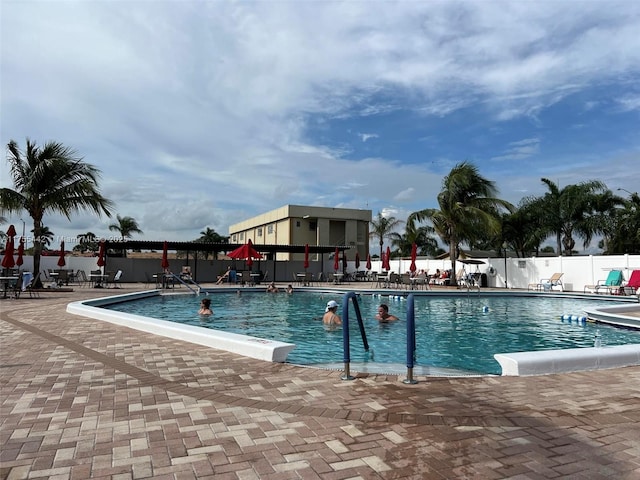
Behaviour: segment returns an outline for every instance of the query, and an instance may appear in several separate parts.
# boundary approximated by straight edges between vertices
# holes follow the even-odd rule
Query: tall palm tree
[[[70,220],[71,214],[83,210],[94,211],[99,217],[103,212],[106,216],[111,217],[112,202],[101,195],[98,186],[99,170],[91,164],[87,164],[71,149],[57,142],[47,142],[41,148],[27,138],[25,152],[21,151],[17,143],[11,139],[7,146],[8,153],[7,160],[10,165],[10,174],[12,178],[14,189],[0,188],[0,207],[3,211],[14,212],[27,211],[33,220],[34,246],[34,272],[39,272],[42,247],[40,240],[43,226],[43,218],[45,214],[62,214]]]
[[[201,237],[196,241],[204,243],[228,243],[229,237],[218,234],[215,230],[210,228],[211,227],[206,227],[205,230],[200,232]],[[209,256],[209,252],[203,252],[204,258],[206,261]]]
[[[76,235],[79,243],[73,250],[79,249],[78,250],[83,253],[87,251],[96,252],[98,249],[98,240],[96,236],[93,232],[87,232],[87,233]]]
[[[456,260],[460,249],[460,245],[464,242],[471,244],[478,243],[484,235],[494,235],[500,233],[499,209],[513,210],[513,206],[506,201],[496,198],[497,190],[494,183],[480,175],[476,167],[468,162],[462,162],[453,168],[443,181],[443,188],[437,198],[440,209],[426,209],[414,212],[409,217],[407,222],[413,224],[427,220],[431,222],[435,231],[444,243],[448,245],[453,274],[451,278],[452,285],[456,285],[455,273],[456,269]]]
[[[598,227],[593,217],[597,212],[596,205],[599,200],[598,196],[606,192],[606,185],[602,182],[594,180],[561,188],[549,179],[544,178],[540,179],[547,187],[549,191],[542,197],[542,214],[548,233],[556,236],[557,251],[559,255],[571,255],[575,246],[574,234],[584,239],[584,246],[588,245],[594,233],[598,233]]]
[[[371,226],[369,234],[369,238],[375,238],[379,239],[380,253],[381,260],[383,256],[383,250],[384,240],[393,238],[392,234],[395,228],[396,228],[404,222],[392,216],[384,217],[380,211],[376,218],[371,221]]]
[[[43,250],[48,250],[48,247],[52,244],[54,237],[54,233],[50,230],[48,226],[42,225],[39,236],[39,240],[41,244]],[[32,229],[31,232],[35,235],[35,229]]]
[[[431,236],[436,231],[431,227],[426,225],[418,227],[415,224],[407,223],[403,234],[395,233],[391,233],[391,242],[398,250],[401,256],[410,256],[413,243],[417,246],[419,255],[430,255],[434,256],[441,253],[436,239]]]
[[[132,238],[132,234],[135,233],[142,234],[143,232],[139,227],[136,220],[133,218],[128,216],[120,217],[120,215],[116,215],[117,222],[110,224],[108,228],[111,231],[119,231],[123,241],[128,238]],[[126,257],[126,249],[123,249],[122,252],[123,257]]]

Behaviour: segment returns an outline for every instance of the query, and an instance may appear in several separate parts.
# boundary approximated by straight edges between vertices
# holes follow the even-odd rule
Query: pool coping
[[[164,293],[160,290],[154,289],[73,302],[67,305],[67,312],[100,320],[146,332],[210,347],[264,361],[284,363],[289,353],[295,348],[294,344],[216,330],[204,329],[195,326],[179,324],[173,322],[99,308],[112,303],[164,295],[193,295],[193,293]],[[493,355],[502,368],[502,376],[538,375],[640,365],[640,343],[621,346],[583,348],[526,352],[500,353]],[[628,326],[629,319],[636,322],[634,328],[640,328],[640,319],[618,313],[639,309],[636,301],[633,305],[621,305],[585,310],[589,319],[615,325]],[[387,289],[360,289],[357,294],[405,297],[412,293],[418,296],[460,296],[461,291],[414,291]],[[546,296],[565,298],[603,298],[581,293],[568,293],[485,291],[481,295],[490,296],[524,296],[529,297]],[[354,289],[307,287],[302,291],[344,294]],[[202,291],[224,293],[237,291],[239,288],[215,288]],[[263,292],[263,287],[244,287],[242,291]],[[630,303],[634,300],[610,298],[614,300]],[[622,316],[622,322],[615,323],[615,318]],[[469,291],[468,294],[477,295],[481,292]]]

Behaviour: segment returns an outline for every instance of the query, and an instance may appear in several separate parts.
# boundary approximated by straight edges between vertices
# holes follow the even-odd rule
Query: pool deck
[[[124,284],[121,290],[76,288],[71,292],[47,291],[38,298],[0,299],[0,372],[1,376],[0,479],[303,479],[450,479],[454,478],[513,479],[631,479],[640,478],[640,367],[525,377],[427,377],[416,375],[417,385],[403,384],[406,375],[355,374],[356,380],[341,381],[342,371],[314,369],[261,361],[66,313],[67,303],[132,291],[141,287]]]

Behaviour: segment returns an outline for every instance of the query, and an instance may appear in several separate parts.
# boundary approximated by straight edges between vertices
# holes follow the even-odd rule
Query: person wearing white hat
[[[332,300],[327,303],[327,304],[323,318],[323,322],[325,325],[329,325],[333,326],[342,324],[341,318],[336,314],[339,305],[336,301]]]

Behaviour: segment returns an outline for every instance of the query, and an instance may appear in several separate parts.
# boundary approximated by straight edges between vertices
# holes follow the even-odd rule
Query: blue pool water
[[[419,297],[415,297],[416,340],[415,365],[455,369],[484,374],[501,374],[500,367],[493,357],[495,353],[588,347],[593,346],[595,334],[599,332],[603,345],[616,345],[640,343],[640,331],[616,328],[605,325],[562,321],[562,314],[584,316],[583,309],[600,305],[611,305],[605,301],[563,298],[491,297]],[[307,365],[343,362],[342,329],[326,331],[321,320],[327,300],[335,299],[342,304],[341,294],[296,292],[292,295],[243,292],[240,296],[234,293],[217,293],[209,295],[214,316],[202,317],[197,314],[201,297],[189,295],[169,295],[110,305],[109,309],[197,326],[292,343],[297,345],[287,358],[288,362]],[[351,361],[404,364],[406,360],[406,301],[361,295],[359,301],[370,349],[364,350],[353,307],[350,302]],[[401,318],[397,322],[381,324],[374,319],[378,305],[383,302],[389,304],[391,312]]]

